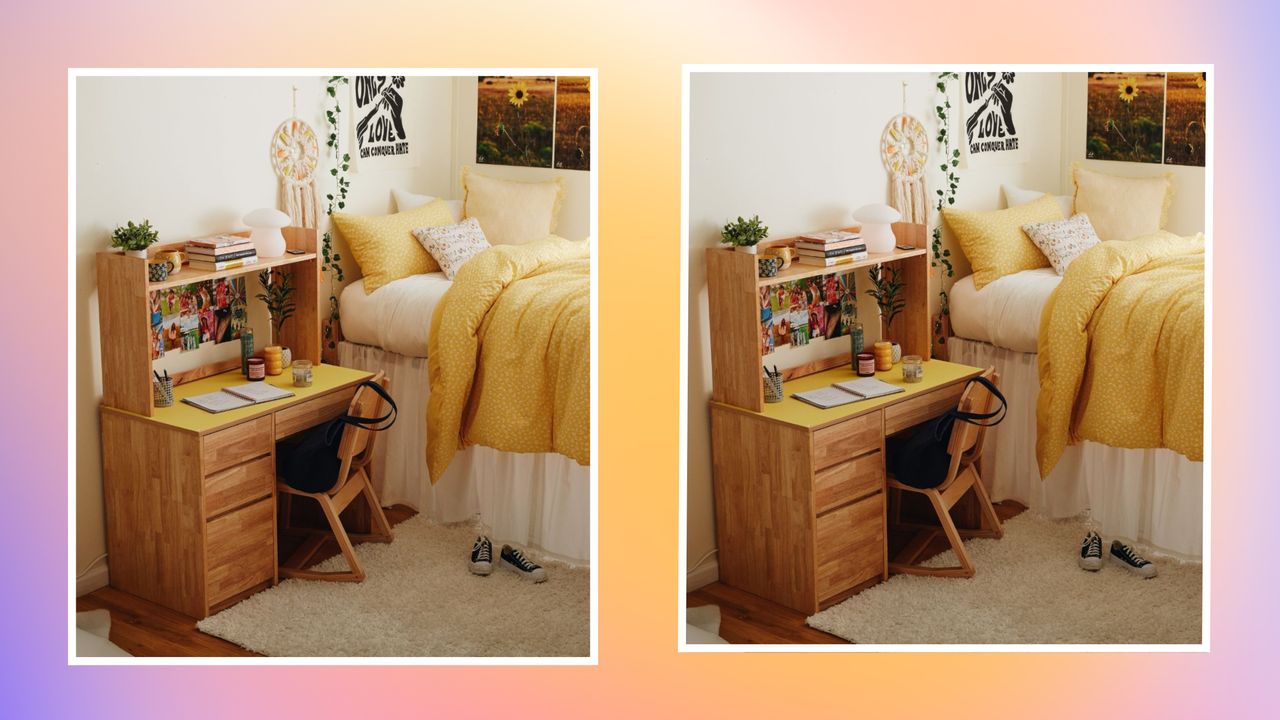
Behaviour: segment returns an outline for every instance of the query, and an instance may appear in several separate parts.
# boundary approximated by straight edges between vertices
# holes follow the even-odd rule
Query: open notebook
[[[183,399],[184,402],[211,413],[216,413],[294,396],[293,392],[262,382],[252,382],[225,388],[218,391]]]
[[[865,377],[833,384],[827,387],[793,394],[794,398],[824,409],[872,398],[903,392],[904,388],[883,381],[873,377]]]

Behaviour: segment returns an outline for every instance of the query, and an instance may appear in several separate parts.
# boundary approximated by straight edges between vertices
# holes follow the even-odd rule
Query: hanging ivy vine
[[[350,167],[350,154],[341,152],[339,123],[342,110],[337,91],[339,87],[347,85],[348,77],[334,76],[328,79],[326,91],[333,104],[325,113],[328,130],[327,144],[335,160],[335,166],[329,171],[336,181],[335,190],[326,195],[327,203],[326,214],[331,217],[335,211],[344,209],[350,183],[346,175]],[[335,327],[340,318],[335,284],[344,280],[340,255],[332,248],[331,221],[322,238],[322,271],[330,275],[330,316],[323,329],[325,345],[330,349],[336,349],[336,338]]]
[[[935,108],[939,126],[936,138],[944,161],[939,166],[945,178],[942,187],[937,190],[936,210],[940,211],[945,208],[954,205],[959,181],[957,171],[960,158],[960,149],[953,148],[949,130],[951,115],[950,82],[959,78],[958,74],[953,72],[943,72],[938,74],[936,86],[939,94],[939,101]],[[937,319],[933,324],[933,332],[936,343],[946,342],[943,330],[943,318],[949,316],[949,297],[944,282],[955,275],[950,250],[942,248],[941,217],[932,229],[932,267],[939,268],[943,278],[939,291],[940,303],[940,312]]]

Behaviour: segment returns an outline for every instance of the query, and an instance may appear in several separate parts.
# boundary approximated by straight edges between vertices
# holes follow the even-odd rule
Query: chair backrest
[[[344,428],[337,455],[341,461],[339,480],[329,492],[333,494],[341,490],[349,478],[353,467],[358,468],[363,466],[372,453],[375,433],[367,428],[358,425],[347,423]],[[380,417],[387,412],[386,401],[377,393],[362,385],[356,392],[347,410],[348,415],[367,418]],[[390,381],[381,370],[371,380],[385,389],[389,389]]]
[[[987,427],[957,420],[953,425],[948,450],[952,458],[952,467],[948,479],[952,477],[962,458],[966,464],[974,462],[980,453]],[[961,412],[982,413],[991,412],[995,406],[995,397],[984,385],[973,383],[966,388],[959,401],[958,408]],[[999,376],[991,366],[979,374],[999,387]]]

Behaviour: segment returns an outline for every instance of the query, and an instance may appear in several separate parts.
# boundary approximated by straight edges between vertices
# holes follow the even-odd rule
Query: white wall
[[[292,87],[297,85],[297,112],[324,137],[324,77],[281,77],[277,78],[81,78],[76,86],[76,234],[77,440],[77,567],[83,569],[105,550],[98,417],[101,388],[94,253],[109,247],[111,229],[129,220],[149,219],[165,242],[243,228],[239,220],[251,208],[277,206],[278,183],[267,157],[273,130],[291,114]],[[407,90],[416,118],[407,118],[421,139],[420,165],[410,169],[352,174],[348,212],[382,214],[391,211],[390,188],[404,187],[446,195],[452,179],[452,78],[411,78]],[[191,352],[168,355],[156,364],[174,371],[210,363],[239,353],[237,343],[225,343]],[[254,301],[249,318],[257,333],[266,332],[266,315]],[[331,186],[327,172],[332,162],[321,145],[324,183],[318,189],[320,203]],[[348,277],[358,276],[353,259],[343,251]]]
[[[588,237],[590,230],[590,173],[586,171],[490,165],[477,166],[475,159],[477,132],[477,117],[478,84],[475,77],[458,77],[454,83],[454,151],[451,183],[453,198],[462,199],[461,172],[463,167],[475,167],[480,174],[511,180],[529,182],[543,181],[557,177],[562,178],[564,193],[556,234],[571,240],[582,240]]]
[[[903,81],[908,82],[906,108],[936,134],[936,80],[932,74],[844,73],[703,73],[691,77],[689,146],[690,302],[689,331],[688,556],[690,566],[715,546],[707,404],[711,388],[704,259],[704,250],[719,243],[719,229],[727,219],[758,213],[775,237],[853,224],[851,212],[862,204],[887,201],[887,177],[879,158],[879,138],[888,119],[903,110]],[[1061,179],[1062,80],[1056,73],[1019,73],[1015,109],[1029,154],[1024,164],[960,170],[959,208],[992,209],[1003,206],[999,184],[1010,183],[1032,188],[1055,188]],[[782,350],[769,357],[782,367],[847,350],[847,343],[817,341],[804,348]],[[873,333],[875,309],[864,296],[858,314]],[[957,259],[957,278],[967,274],[967,264],[944,232],[944,243]],[[942,174],[935,169],[928,180],[928,195],[933,198]],[[958,86],[954,83],[953,118],[960,117]],[[942,161],[935,144],[931,149],[930,166],[936,168]],[[859,293],[867,287],[864,275],[858,280]]]
[[[1064,159],[1062,166],[1059,191],[1065,195],[1073,191],[1071,168],[1073,162],[1079,162],[1082,167],[1107,174],[1138,177],[1172,174],[1175,192],[1168,216],[1167,229],[1182,236],[1205,231],[1206,183],[1206,168],[1183,166],[1096,160],[1086,159],[1087,89],[1087,73],[1066,73],[1064,79],[1063,126],[1065,130]]]

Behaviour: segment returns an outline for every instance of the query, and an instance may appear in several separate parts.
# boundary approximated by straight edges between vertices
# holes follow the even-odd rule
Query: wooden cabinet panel
[[[831,426],[813,432],[813,465],[815,469],[821,469],[847,460],[872,450],[880,450],[882,442],[882,420],[881,411],[877,410],[868,414],[852,418]]]
[[[206,534],[206,554],[207,562],[206,587],[207,604],[211,607],[228,598],[263,582],[273,580],[275,573],[275,503],[273,495],[261,501],[209,521]]]
[[[861,497],[885,489],[885,468],[883,454],[878,450],[818,471],[815,476],[814,487],[814,506],[816,514],[820,514]]]
[[[207,475],[241,463],[248,459],[254,458],[271,453],[274,440],[272,432],[272,416],[268,415],[263,417],[241,423],[232,427],[205,435],[203,439],[203,471]]]
[[[275,414],[275,438],[280,439],[328,421],[346,411],[354,395],[355,389],[350,388],[332,392],[297,404],[281,410]]]
[[[890,435],[936,417],[957,406],[965,385],[962,381],[949,386],[921,394],[890,406],[884,409],[884,433]]]
[[[237,465],[206,477],[204,482],[205,494],[205,513],[207,518],[215,517],[225,511],[244,504],[252,500],[269,496],[274,492],[275,482],[275,463],[272,455],[267,455],[243,464]]]
[[[860,501],[847,505],[817,518],[816,527],[816,591],[819,602],[882,574],[885,566],[885,493],[879,493]]]

